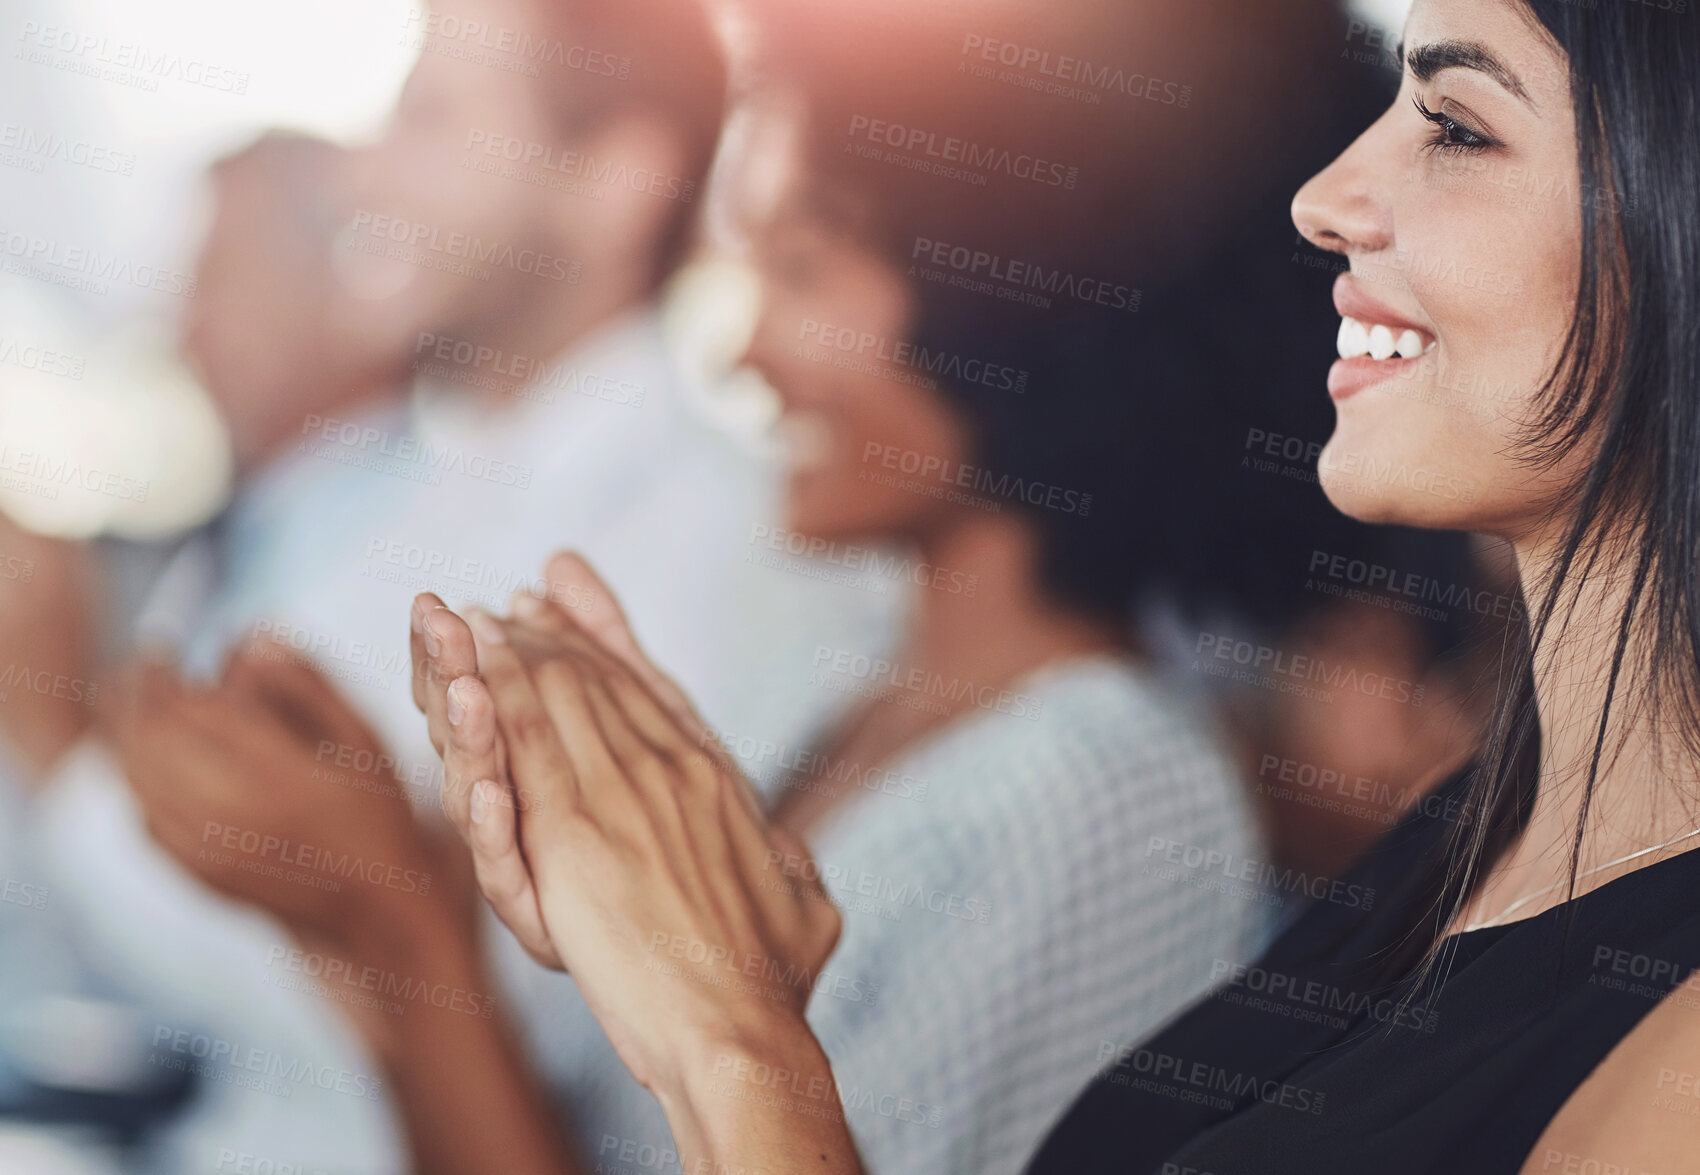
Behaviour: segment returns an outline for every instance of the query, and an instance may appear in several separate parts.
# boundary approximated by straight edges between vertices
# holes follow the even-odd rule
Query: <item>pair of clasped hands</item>
[[[445,830],[431,831],[377,769],[360,774],[358,764],[384,761],[381,743],[317,671],[263,643],[232,654],[219,683],[191,686],[164,665],[144,665],[113,693],[105,719],[111,742],[155,840],[212,888],[277,916],[305,951],[483,992],[473,882],[536,961],[568,971],[628,1068],[663,1104],[685,1171],[856,1171],[855,1147],[834,1102],[784,1110],[763,1086],[778,1073],[824,1092],[833,1088],[829,1064],[803,1018],[812,980],[835,947],[841,920],[822,887],[772,864],[807,852],[795,837],[767,822],[750,787],[681,694],[643,655],[611,594],[580,557],[563,553],[549,562],[546,594],[518,596],[508,619],[475,610],[459,616],[431,593],[411,605],[412,690],[444,765],[441,805],[470,855]],[[455,1015],[429,1023],[353,1009],[362,1034],[394,1065],[398,1086],[418,1086],[435,1106],[498,1117],[523,1097],[502,1061],[470,1073],[491,1046],[478,1021]],[[380,863],[336,888],[298,885],[243,866],[248,843]],[[780,984],[727,982],[753,960]],[[431,1170],[478,1170],[476,1157],[457,1167],[439,1155]]]
[[[569,972],[625,1063],[666,1109],[681,1153],[714,1170],[764,1157],[767,1170],[839,1170],[852,1153],[840,1131],[811,1115],[762,1116],[744,1090],[727,1091],[726,1075],[774,1070],[829,1077],[830,1070],[803,1018],[809,986],[837,942],[840,918],[821,886],[774,873],[772,861],[807,851],[793,835],[768,823],[752,790],[678,688],[645,658],[612,596],[581,558],[562,553],[547,566],[548,594],[517,596],[509,619],[474,610],[462,618],[429,592],[415,598],[411,617],[414,694],[444,765],[443,798],[446,815],[469,844],[479,889],[536,961]],[[770,961],[800,981],[783,1001],[725,982],[725,959]]]

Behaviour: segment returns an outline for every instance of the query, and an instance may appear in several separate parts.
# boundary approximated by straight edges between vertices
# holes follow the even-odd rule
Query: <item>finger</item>
[[[412,697],[417,708],[423,713],[426,708],[427,659],[430,654],[431,644],[437,640],[434,634],[428,642],[425,635],[424,617],[427,613],[445,605],[435,593],[423,592],[414,597],[409,610],[409,637]]]
[[[448,690],[452,681],[478,673],[478,657],[473,636],[465,621],[448,608],[436,606],[422,617],[422,641],[437,651],[426,651],[422,672],[415,673],[415,679],[424,689],[424,711],[431,744],[440,752],[445,748],[452,726]]]
[[[497,719],[494,705],[484,683],[474,676],[464,676],[452,682],[447,691],[446,719],[448,732],[442,751],[444,767],[442,802],[445,815],[466,840],[471,841],[470,799],[475,785],[484,780],[499,781],[505,777],[497,757]]]
[[[682,690],[650,660],[639,644],[614,594],[581,556],[574,552],[559,552],[548,561],[545,572],[550,601],[558,615],[565,616],[616,657],[661,701],[684,729],[694,735],[707,728]]]
[[[545,800],[552,810],[565,811],[580,799],[579,782],[566,749],[528,671],[511,646],[500,622],[484,611],[474,611],[468,619],[475,639],[478,671],[494,704],[498,730],[505,749],[507,767],[514,781],[522,791]]]
[[[108,737],[123,766],[127,780],[138,799],[150,811],[165,802],[180,801],[169,784],[169,773],[161,770],[168,743],[174,742],[181,724],[173,704],[180,690],[174,672],[158,663],[140,663],[126,669],[102,701],[102,717]]]
[[[491,779],[476,782],[470,798],[470,840],[478,886],[498,916],[533,957],[557,967],[559,959],[544,923],[534,881],[520,848],[517,824],[519,813],[512,796]]]
[[[469,634],[454,624],[459,619],[434,593],[424,592],[415,597],[410,612],[410,643],[412,691],[416,706],[426,714],[433,698],[439,703],[448,683],[457,677],[475,671],[475,655]]]
[[[327,742],[337,746],[364,747],[375,744],[376,736],[336,688],[310,663],[293,655],[279,656],[280,648],[257,642],[233,653],[227,661],[223,678],[226,689],[258,701],[306,741],[321,746]]]
[[[225,811],[228,792],[246,782],[243,762],[252,762],[233,755],[220,736],[237,724],[210,699],[182,688],[170,672],[154,670],[139,678],[139,697],[128,704],[130,710],[113,743],[122,759],[126,781],[144,810],[163,825],[173,822],[203,830],[209,819]],[[276,748],[261,747],[258,754],[276,753]]]

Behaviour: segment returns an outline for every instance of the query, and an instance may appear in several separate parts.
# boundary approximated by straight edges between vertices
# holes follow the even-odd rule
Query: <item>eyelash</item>
[[[1479,151],[1500,145],[1496,141],[1465,126],[1441,111],[1430,110],[1419,96],[1413,96],[1413,102],[1421,117],[1434,125],[1438,130],[1425,142],[1425,150],[1438,151],[1447,154]]]

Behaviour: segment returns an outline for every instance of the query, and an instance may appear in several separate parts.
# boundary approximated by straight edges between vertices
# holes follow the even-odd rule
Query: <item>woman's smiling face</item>
[[[1340,510],[1366,521],[1493,532],[1517,540],[1549,526],[1548,509],[1579,476],[1588,456],[1580,447],[1552,466],[1536,469],[1517,458],[1518,443],[1542,413],[1545,389],[1572,319],[1581,265],[1581,216],[1574,120],[1565,55],[1517,0],[1416,0],[1404,33],[1404,77],[1395,103],[1351,147],[1300,191],[1293,204],[1294,223],[1313,244],[1343,254],[1350,267],[1336,282],[1341,357],[1327,381],[1337,412],[1336,428],[1320,459],[1321,484]]]

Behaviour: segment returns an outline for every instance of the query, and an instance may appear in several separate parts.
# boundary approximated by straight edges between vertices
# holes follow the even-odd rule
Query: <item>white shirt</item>
[[[255,482],[222,524],[224,573],[210,604],[157,609],[151,628],[183,633],[188,662],[210,670],[225,647],[253,633],[271,633],[312,655],[383,737],[425,802],[441,773],[408,689],[408,607],[415,592],[431,588],[453,605],[473,598],[502,611],[514,588],[537,583],[547,555],[567,545],[583,550],[613,586],[652,656],[676,675],[713,722],[789,742],[808,741],[842,701],[800,688],[787,667],[804,663],[824,632],[860,647],[885,647],[903,597],[835,587],[746,559],[753,526],[776,521],[779,476],[688,411],[653,314],[611,324],[550,369],[555,399],[517,400],[502,412],[470,411],[427,389],[407,418],[319,422],[303,432],[295,451]],[[266,918],[207,893],[152,844],[111,761],[90,746],[71,758],[42,800],[33,837],[61,908],[69,912],[124,990],[155,1012],[160,1024],[353,1074],[368,1088],[380,1073],[328,1001],[280,988],[271,953],[290,938]],[[404,1170],[400,1135],[385,1100],[298,1087],[287,1097],[210,1081],[200,1102],[165,1144],[153,1169],[181,1173],[216,1170],[227,1151],[327,1173]],[[527,1031],[556,1014],[562,979],[540,971],[505,933],[491,935],[516,1019]],[[641,404],[596,396],[610,383],[645,389]]]

